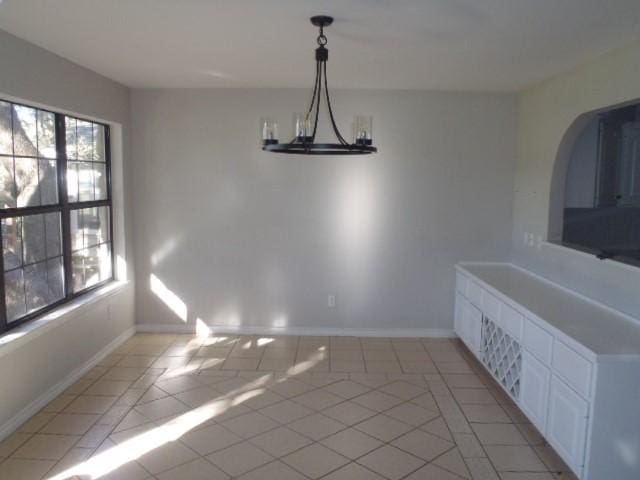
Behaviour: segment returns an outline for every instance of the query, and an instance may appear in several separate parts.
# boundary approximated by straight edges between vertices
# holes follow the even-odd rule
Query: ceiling
[[[310,87],[314,71],[313,54],[317,32],[307,20],[313,14],[329,14],[337,19],[326,32],[330,54],[328,67],[330,83],[333,87],[499,91],[511,91],[523,88],[640,38],[640,0],[631,0],[0,0],[0,28],[115,80],[132,87]]]

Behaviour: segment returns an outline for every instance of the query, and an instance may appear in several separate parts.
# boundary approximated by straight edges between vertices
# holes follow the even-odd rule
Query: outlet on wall
[[[334,308],[336,305],[336,295],[334,294],[329,294],[327,298],[327,306],[330,308]]]
[[[524,232],[524,245],[532,247],[534,246],[535,242],[534,238],[535,238],[533,233],[529,232]]]

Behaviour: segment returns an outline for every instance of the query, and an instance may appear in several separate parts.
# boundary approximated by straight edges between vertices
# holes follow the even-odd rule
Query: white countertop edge
[[[503,301],[522,313],[528,319],[543,329],[550,330],[561,340],[568,344],[584,356],[596,363],[621,362],[640,362],[640,354],[598,354],[562,331],[550,323],[539,317],[495,288],[465,269],[465,266],[509,266],[561,290],[567,293],[613,313],[625,320],[639,325],[640,321],[607,305],[601,303],[556,283],[511,262],[482,262],[464,261],[455,265],[456,271],[471,277],[492,293],[500,297]]]
[[[104,300],[122,291],[131,283],[127,281],[113,281],[68,303],[62,305],[47,313],[35,319],[6,332],[0,338],[0,357],[2,357],[31,341],[55,327],[63,324],[79,315],[95,304]]]

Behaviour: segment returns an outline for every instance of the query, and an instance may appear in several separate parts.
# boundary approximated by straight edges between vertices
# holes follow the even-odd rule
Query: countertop
[[[636,320],[551,282],[512,264],[506,263],[460,263],[458,268],[474,277],[482,283],[509,298],[532,314],[579,343],[598,356],[640,356],[640,320]]]

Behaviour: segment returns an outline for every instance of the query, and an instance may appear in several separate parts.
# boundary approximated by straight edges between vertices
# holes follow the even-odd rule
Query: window
[[[5,331],[105,283],[113,278],[109,136],[109,126],[6,101],[0,101],[0,234],[2,243],[0,297],[4,299],[0,307],[0,332]]]
[[[563,244],[592,253],[603,259],[610,258],[632,264],[640,265],[640,103],[601,111],[585,119],[577,132],[571,149],[565,185],[562,238]]]

